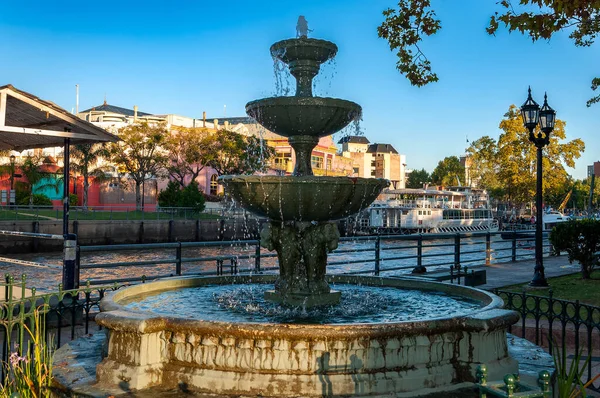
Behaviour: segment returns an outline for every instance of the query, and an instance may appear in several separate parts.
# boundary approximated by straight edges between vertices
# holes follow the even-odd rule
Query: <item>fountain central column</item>
[[[336,224],[329,222],[316,223],[295,221],[285,222],[278,222],[270,221],[261,232],[261,246],[277,252],[279,264],[279,277],[275,284],[275,289],[265,293],[265,298],[272,301],[289,305],[311,307],[321,305],[330,305],[339,303],[341,294],[337,291],[332,291],[325,279],[327,260],[327,253],[337,248],[340,236]]]

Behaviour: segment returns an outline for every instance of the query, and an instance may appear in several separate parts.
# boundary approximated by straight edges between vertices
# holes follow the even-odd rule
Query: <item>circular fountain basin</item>
[[[288,97],[276,97],[266,98],[249,102],[246,106],[246,113],[267,129],[285,137],[303,135],[317,137],[324,137],[335,133],[347,126],[351,121],[359,119],[362,111],[360,105],[350,101],[334,98],[312,97],[301,97],[292,96]]]
[[[219,180],[236,201],[244,208],[257,214],[275,220],[285,221],[289,220],[302,221],[323,221],[340,219],[356,213],[369,206],[382,190],[389,185],[389,181],[384,179],[343,177],[301,176],[220,176]]]
[[[273,44],[270,49],[271,55],[287,64],[300,60],[310,60],[319,64],[323,63],[332,58],[336,55],[338,49],[336,45],[332,42],[320,39],[306,38],[296,38],[279,41]]]
[[[346,276],[329,276],[328,282],[337,285],[361,285],[376,288],[417,290],[419,294],[438,296],[442,293],[463,298],[475,306],[452,316],[423,317],[399,322],[389,321],[329,324],[315,323],[238,322],[188,318],[187,314],[171,311],[169,315],[130,309],[131,301],[165,291],[222,285],[235,289],[235,285],[272,284],[277,275],[164,279],[119,290],[108,295],[101,302],[101,312],[95,320],[109,331],[108,355],[97,368],[97,381],[104,385],[117,385],[125,380],[132,389],[185,387],[189,389],[208,393],[271,396],[352,396],[418,394],[450,390],[471,385],[475,380],[476,367],[484,362],[490,379],[500,379],[507,373],[516,373],[517,363],[508,356],[506,328],[518,320],[517,313],[501,309],[503,301],[490,293],[468,287],[423,281],[417,278],[389,278]],[[209,306],[215,303],[199,298],[195,305]]]

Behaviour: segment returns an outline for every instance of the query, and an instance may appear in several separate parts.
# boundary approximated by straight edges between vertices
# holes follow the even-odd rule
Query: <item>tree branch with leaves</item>
[[[488,34],[495,35],[502,22],[509,32],[517,31],[530,37],[534,42],[541,39],[548,40],[554,35],[562,31],[570,31],[569,36],[577,47],[588,47],[592,45],[600,32],[600,0],[520,0],[517,8],[511,0],[501,0],[497,2],[504,11],[493,14],[486,30]],[[385,20],[378,28],[378,36],[387,40],[392,51],[397,51],[398,61],[396,67],[414,86],[420,87],[438,80],[437,74],[433,72],[432,65],[421,49],[420,44],[424,37],[436,34],[441,28],[441,22],[436,17],[435,11],[431,9],[429,0],[400,0],[396,9],[386,9],[383,13]],[[600,78],[595,77],[591,83],[591,91],[596,91],[600,85]],[[600,101],[600,94],[586,101],[587,107]]]

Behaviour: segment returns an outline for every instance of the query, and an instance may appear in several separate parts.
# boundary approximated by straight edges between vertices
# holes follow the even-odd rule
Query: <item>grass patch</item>
[[[591,307],[579,307],[579,315],[574,302],[578,299],[580,303],[600,308],[600,271],[596,271],[591,274],[592,278],[584,281],[579,273],[547,279],[552,291],[554,300],[563,300],[567,302],[553,301],[550,309],[549,289],[534,289],[529,287],[528,283],[504,287],[498,290],[518,293],[509,300],[506,294],[501,294],[507,308],[515,310],[523,315],[523,310],[526,309],[526,318],[535,319],[537,314],[547,319],[545,314],[553,314],[563,320],[568,320],[564,317],[580,319],[589,324],[600,324],[600,311]],[[522,294],[524,289],[527,295],[524,302]]]
[[[591,274],[591,279],[583,280],[580,273],[577,273],[558,277],[548,278],[548,282],[553,292],[553,298],[573,301],[578,300],[583,303],[600,307],[600,269]],[[528,294],[544,296],[549,296],[548,290],[543,289],[530,289],[527,282],[523,284],[513,285],[499,289],[507,291],[522,292],[524,288],[527,290]]]

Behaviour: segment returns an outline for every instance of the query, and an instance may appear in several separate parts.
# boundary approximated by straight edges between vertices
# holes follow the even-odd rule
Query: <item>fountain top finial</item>
[[[307,38],[308,36],[308,32],[312,32],[313,31],[308,28],[308,23],[304,16],[300,15],[302,16],[299,16],[296,28],[297,37],[300,38]]]

